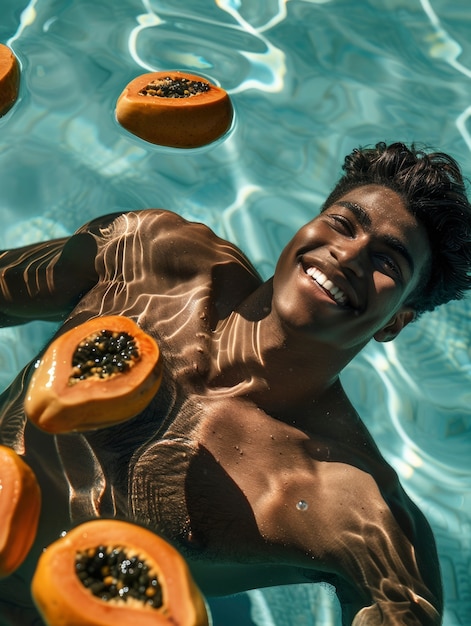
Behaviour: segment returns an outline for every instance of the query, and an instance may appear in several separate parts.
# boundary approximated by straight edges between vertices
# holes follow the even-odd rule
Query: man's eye
[[[376,259],[377,264],[380,270],[392,274],[396,277],[400,278],[402,274],[399,266],[392,258],[387,255],[377,254]]]
[[[354,237],[354,229],[352,225],[348,219],[341,215],[331,214],[330,217],[334,223],[334,227],[340,232],[350,237]]]

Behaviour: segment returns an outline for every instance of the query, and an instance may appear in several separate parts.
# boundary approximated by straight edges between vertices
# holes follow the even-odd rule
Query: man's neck
[[[261,408],[271,413],[284,413],[287,409],[291,412],[298,407],[306,406],[322,396],[337,383],[339,373],[353,356],[347,355],[340,349],[336,350],[329,346],[289,331],[273,313],[271,305],[271,283],[267,282],[253,294],[235,311],[218,323],[213,334],[213,356],[209,382],[210,386],[223,392],[244,396],[252,400]]]

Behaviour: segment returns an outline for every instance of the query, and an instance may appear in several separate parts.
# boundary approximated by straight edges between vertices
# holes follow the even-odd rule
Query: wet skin
[[[105,217],[86,225],[73,237],[0,254],[0,319],[4,325],[27,322],[30,318],[66,320],[59,333],[94,316],[119,313],[131,317],[158,340],[165,362],[163,385],[147,410],[125,424],[90,433],[51,437],[30,426],[21,407],[29,375],[27,367],[0,399],[0,440],[25,455],[41,481],[45,498],[36,546],[18,573],[0,584],[6,609],[25,602],[20,585],[28,583],[40,550],[73,524],[97,516],[118,516],[141,523],[164,535],[184,553],[202,590],[209,595],[227,594],[255,587],[324,580],[334,584],[343,607],[343,624],[439,624],[442,605],[440,574],[433,536],[426,520],[402,489],[392,468],[387,465],[341,387],[338,374],[372,337],[380,341],[392,340],[415,316],[406,301],[428,267],[430,252],[425,232],[405,208],[400,197],[383,186],[358,187],[301,229],[282,252],[273,279],[263,283],[242,253],[201,225],[189,223],[171,212],[152,210]],[[33,623],[26,608],[23,623]]]

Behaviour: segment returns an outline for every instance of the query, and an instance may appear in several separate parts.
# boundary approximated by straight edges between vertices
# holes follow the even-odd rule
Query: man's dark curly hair
[[[400,195],[410,213],[415,216],[426,229],[432,252],[432,259],[426,276],[421,277],[420,285],[411,295],[406,304],[415,309],[417,316],[426,311],[431,311],[441,304],[454,300],[462,299],[466,290],[471,289],[471,206],[467,197],[464,181],[458,164],[451,156],[440,152],[427,152],[423,149],[418,149],[414,144],[409,147],[402,143],[387,144],[381,141],[373,148],[356,149],[344,159],[344,173],[322,207],[322,211],[335,203],[338,199],[356,187],[373,184],[386,186]]]

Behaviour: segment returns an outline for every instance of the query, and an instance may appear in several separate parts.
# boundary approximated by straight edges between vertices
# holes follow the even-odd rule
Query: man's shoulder
[[[202,237],[217,238],[214,232],[208,227],[200,223],[189,221],[177,213],[172,211],[160,208],[150,208],[146,209],[125,211],[108,215],[95,219],[86,226],[88,230],[92,229],[106,235],[114,235],[123,234],[128,232],[137,234],[139,231],[140,236],[149,237],[153,237],[157,235],[166,236],[171,234],[180,235],[188,231],[196,231],[200,233]]]
[[[239,258],[245,257],[239,248],[234,244],[220,237],[208,226],[200,222],[188,220],[176,212],[159,208],[151,208],[123,213],[115,219],[110,227],[109,234],[113,236],[125,233],[138,236],[142,241],[157,243],[168,246],[169,250],[178,248],[178,254],[184,254],[188,252],[197,252],[209,257],[217,257],[223,255],[227,255]]]

